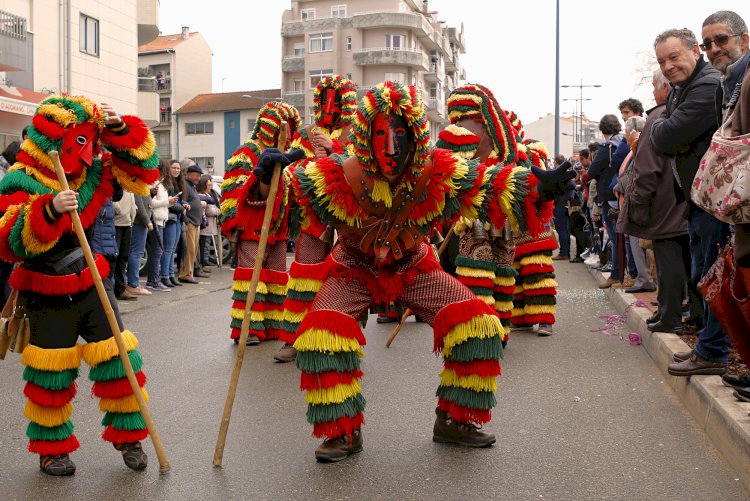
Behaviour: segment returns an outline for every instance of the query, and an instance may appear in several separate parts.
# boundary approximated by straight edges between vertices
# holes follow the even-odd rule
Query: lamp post
[[[590,101],[593,99],[587,98],[583,99],[577,98],[567,98],[562,101],[575,101],[575,107],[576,109],[574,117],[575,142],[584,142],[583,127],[583,122],[582,101]],[[580,106],[580,118],[579,115],[579,103],[581,103]],[[580,125],[580,132],[579,129],[579,123]]]
[[[565,88],[579,88],[580,94],[580,98],[577,100],[581,102],[580,109],[581,118],[579,124],[581,128],[580,133],[580,137],[582,141],[584,139],[583,128],[583,100],[584,102],[583,93],[583,88],[598,88],[602,86],[601,84],[583,84],[582,78],[579,84],[569,84],[559,86]],[[585,100],[590,100],[589,98]]]

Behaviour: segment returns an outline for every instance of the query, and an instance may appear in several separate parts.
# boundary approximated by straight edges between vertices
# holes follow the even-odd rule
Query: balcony
[[[306,91],[289,91],[283,93],[282,96],[283,101],[301,110],[305,108],[305,101]]]
[[[435,83],[440,80],[438,74],[437,63],[431,63],[428,70],[423,74],[425,83]]]
[[[0,61],[0,71],[8,71],[12,72],[19,71],[26,71],[28,62],[28,58],[31,54],[31,38],[27,36],[27,20],[22,17],[0,10],[0,53],[2,57]]]
[[[304,55],[289,55],[283,57],[282,62],[282,72],[304,72]]]
[[[170,143],[167,143],[163,144],[158,144],[157,147],[159,158],[164,159],[170,159],[172,158],[171,151],[171,145]]]
[[[446,104],[436,98],[429,98],[425,100],[425,106],[427,111],[427,115],[429,120],[434,123],[444,123],[447,121],[446,116]]]
[[[353,55],[354,63],[359,66],[393,65],[408,66],[425,71],[429,68],[428,57],[420,51],[408,50],[396,50],[389,48],[381,47],[379,48],[371,48],[361,49],[353,51]]]
[[[159,34],[159,0],[138,0],[137,5],[138,40],[138,45],[143,45],[157,38]]]
[[[351,27],[352,22],[351,18],[328,17],[330,18],[319,18],[308,20],[301,20],[283,23],[281,29],[281,37],[296,37],[312,31],[332,31],[339,28],[347,28]]]
[[[159,124],[159,96],[156,90],[156,79],[153,77],[138,77],[138,83],[137,106],[138,114],[150,128]]]
[[[458,28],[452,27],[447,29],[449,42],[461,53],[465,53],[466,45],[464,36],[463,31],[458,31]]]
[[[435,32],[431,24],[420,14],[404,12],[395,12],[374,11],[370,12],[360,12],[353,15],[352,20],[352,27],[360,29],[377,28],[398,28],[407,29],[413,32],[424,46],[429,50],[437,49],[441,47],[439,34]]]

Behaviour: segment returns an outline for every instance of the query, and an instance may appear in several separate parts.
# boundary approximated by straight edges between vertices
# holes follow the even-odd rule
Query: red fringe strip
[[[128,176],[140,180],[146,184],[151,185],[158,179],[159,173],[159,169],[157,168],[146,170],[141,165],[129,163],[125,160],[110,154],[106,154],[103,157],[103,164],[108,165],[110,162],[119,168]]]
[[[356,369],[350,372],[328,371],[320,373],[312,373],[303,371],[301,375],[300,390],[310,390],[330,388],[338,384],[351,384],[353,380],[361,378],[363,375],[362,371]]]
[[[504,311],[495,310],[497,315],[499,319],[507,319],[512,318],[512,310]]]
[[[326,422],[314,424],[313,436],[320,438],[326,437],[329,438],[333,438],[343,436],[351,436],[353,432],[359,430],[364,423],[364,415],[360,412],[353,417],[347,416],[343,416],[332,422]]]
[[[525,314],[526,321],[533,325],[538,323],[551,325],[555,323],[555,315],[547,313],[543,313],[541,314]]]
[[[40,456],[69,454],[78,449],[80,445],[75,435],[73,435],[63,440],[46,441],[44,440],[30,440],[28,446],[28,452],[39,454]]]
[[[79,218],[83,227],[87,229],[95,222],[102,206],[106,202],[108,198],[112,197],[114,190],[113,180],[114,176],[111,169],[103,168],[99,183],[90,202],[86,206],[79,214]],[[104,157],[101,164],[105,163]],[[158,169],[153,170],[158,172]],[[154,176],[154,181],[157,179]],[[158,177],[158,173],[155,175]]]
[[[82,271],[80,275],[72,274],[57,276],[53,276],[29,270],[23,267],[17,267],[12,273],[8,281],[12,287],[20,291],[30,291],[48,295],[64,295],[75,294],[90,289],[93,285],[93,281],[90,270],[87,268]],[[108,276],[110,268],[106,259],[100,255],[96,255],[95,260],[100,276],[104,277]]]
[[[102,434],[102,438],[107,441],[117,445],[119,444],[137,442],[145,439],[148,435],[148,429],[132,430],[120,430],[114,428],[109,424]]]
[[[32,122],[34,126],[40,133],[49,138],[55,140],[60,140],[67,129],[61,126],[53,120],[49,120],[45,114],[35,114],[32,119]]]
[[[109,381],[96,381],[93,385],[91,394],[100,398],[120,398],[134,394],[127,378],[118,379]],[[135,376],[138,383],[141,388],[146,384],[146,375],[140,370]]]
[[[7,208],[13,205],[25,205],[30,197],[28,193],[24,191],[19,190],[7,195],[0,195],[0,211],[5,212]]]
[[[526,296],[556,296],[556,288],[552,287],[547,288],[526,289],[522,292]]]
[[[53,408],[57,407],[61,407],[68,403],[73,399],[77,392],[77,386],[74,381],[68,388],[61,390],[49,390],[41,387],[30,382],[27,382],[24,388],[24,395],[32,402],[40,406]]]
[[[491,410],[477,409],[462,406],[439,397],[438,404],[438,408],[448,413],[454,421],[465,424],[468,423],[481,424],[489,422],[491,419]]]
[[[267,328],[265,330],[265,337],[260,339],[263,340],[274,340],[281,339],[281,337],[285,332],[285,331],[281,329]]]
[[[288,274],[282,271],[272,270],[263,268],[260,273],[260,281],[270,284],[285,285],[288,281]],[[236,267],[234,274],[234,280],[250,281],[252,278],[253,268],[241,267]]]
[[[305,264],[294,260],[291,265],[289,272],[290,277],[316,280],[323,281],[328,277],[329,272],[327,260],[321,263],[309,264]]]
[[[130,129],[126,134],[118,135],[105,127],[101,134],[102,141],[106,146],[110,146],[115,149],[121,150],[136,149],[142,146],[150,133],[148,126],[137,116],[123,115],[121,118]],[[158,172],[158,168],[153,170]]]
[[[476,375],[484,377],[489,376],[497,376],[501,375],[501,368],[499,360],[487,359],[484,360],[464,361],[446,360],[444,366],[447,369],[451,369],[460,377],[471,375]]]
[[[517,316],[512,316],[511,318],[511,322],[513,326],[525,326],[532,325],[534,324],[527,321],[526,315],[521,315]]]
[[[450,304],[440,310],[435,318],[433,326],[434,330],[434,346],[433,350],[436,354],[442,350],[444,342],[444,338],[451,329],[457,325],[467,322],[476,317],[485,314],[496,315],[495,309],[478,299],[472,299]]]
[[[515,294],[515,285],[503,286],[499,286],[495,285],[493,288],[493,292],[495,292],[501,294],[508,295]]]
[[[249,331],[249,335],[257,336],[262,341],[266,339],[266,334],[265,330],[258,330],[250,328]],[[230,339],[240,339],[241,330],[240,328],[232,328],[231,330]]]
[[[483,288],[492,289],[494,285],[492,278],[483,278],[467,276],[458,275],[457,278],[460,282],[470,288],[473,287],[479,287]]]
[[[554,266],[550,265],[530,264],[522,267],[519,273],[520,276],[526,276],[535,274],[548,273],[554,273]]]
[[[44,206],[50,204],[55,195],[51,194],[46,194],[40,196],[31,203],[26,209],[29,214],[29,220],[34,237],[41,243],[49,243],[58,239],[67,231],[71,231],[72,225],[72,221],[69,214],[64,214],[53,222],[48,221],[44,216],[45,211]]]
[[[307,311],[310,307],[313,301],[306,301],[294,299],[287,297],[284,302],[283,307],[287,310],[294,313],[301,313]]]
[[[543,251],[551,251],[557,249],[557,244],[555,240],[550,238],[544,238],[546,239],[536,240],[526,243],[516,245],[515,250],[515,259],[518,260],[522,257]]]
[[[309,329],[322,329],[341,337],[356,339],[362,347],[366,344],[366,340],[359,325],[352,316],[332,310],[317,310],[309,313],[304,317],[297,330],[300,335]]]

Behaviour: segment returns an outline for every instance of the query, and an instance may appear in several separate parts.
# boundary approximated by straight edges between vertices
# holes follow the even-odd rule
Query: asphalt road
[[[426,324],[407,323],[389,350],[383,346],[393,326],[368,322],[363,387],[367,405],[363,452],[337,464],[317,464],[312,453],[318,444],[306,422],[304,394],[298,390],[299,376],[293,364],[274,364],[271,357],[281,345],[276,340],[247,350],[221,469],[212,467],[213,452],[236,349],[227,337],[231,271],[219,270],[201,283],[122,305],[126,325],[140,337],[152,413],[173,469],[168,475],[160,475],[152,444],[145,445],[152,464],[141,474],[127,469],[112,446],[99,439],[101,417],[83,368],[73,418],[82,448],[72,456],[79,469],[74,477],[50,478],[39,471],[37,457],[27,454],[20,361],[12,352],[0,365],[0,433],[0,499],[149,499],[188,500],[221,499],[278,500],[350,499],[511,500],[747,500],[750,496],[664,381],[644,349],[627,343],[627,331],[597,332],[605,325],[601,317],[615,313],[583,266],[566,263],[558,264],[558,320],[553,337],[539,337],[532,333],[514,333],[507,348],[498,393],[499,404],[487,428],[499,437],[493,448],[477,450],[431,442],[440,361],[432,354],[432,332]]]

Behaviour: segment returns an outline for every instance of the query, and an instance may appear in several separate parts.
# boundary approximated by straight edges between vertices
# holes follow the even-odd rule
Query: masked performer
[[[360,386],[360,360],[365,339],[356,319],[374,303],[384,304],[395,301],[411,309],[434,328],[434,350],[442,354],[446,365],[441,375],[433,440],[475,447],[491,446],[496,437],[477,426],[488,421],[495,402],[496,376],[500,374],[502,328],[494,310],[441,268],[425,239],[436,225],[463,216],[490,221],[501,228],[508,219],[513,227],[539,233],[549,203],[543,202],[547,189],[570,176],[560,171],[541,173],[545,179],[540,182],[529,170],[512,165],[487,167],[440,149],[429,150],[429,127],[420,93],[413,87],[386,81],[369,90],[360,103],[354,123],[355,156],[347,159],[333,156],[294,170],[292,185],[304,219],[333,225],[340,236],[329,260],[329,273],[298,330],[296,364],[302,372],[301,388],[307,392],[308,417],[316,437],[328,437],[314,454],[322,462],[338,461],[361,450],[364,403]],[[267,150],[259,161],[261,168],[271,170],[273,162],[284,159],[282,153]]]
[[[266,204],[266,200],[259,198],[258,187],[261,182],[270,183],[271,173],[265,179],[258,179],[257,159],[265,149],[269,147],[287,149],[300,123],[299,114],[293,106],[282,102],[268,102],[260,110],[250,139],[230,157],[224,177],[221,202],[222,218],[221,230],[227,238],[237,242],[236,247],[238,262],[234,275],[231,317],[231,338],[237,344],[244,315],[246,300],[255,262]],[[262,340],[278,339],[281,332],[284,302],[288,277],[286,271],[286,252],[289,209],[287,193],[282,187],[273,203],[273,222],[270,230],[261,273],[251,314],[250,332],[247,345],[258,345]],[[287,145],[278,145],[281,121],[287,121]],[[293,160],[301,158],[303,150],[295,150]],[[286,182],[282,175],[282,183]]]
[[[296,338],[296,330],[309,308],[326,275],[325,261],[331,250],[332,230],[327,226],[314,224],[308,219],[300,230],[295,247],[295,258],[290,267],[287,295],[284,305],[283,331],[280,338],[285,344],[273,358],[279,362],[289,362],[294,361],[296,354],[293,344]],[[315,124],[300,130],[292,144],[292,148],[300,148],[305,152],[306,162],[326,157],[332,154],[344,154],[347,150],[353,117],[357,107],[356,86],[348,79],[340,75],[329,77],[323,77],[316,87],[314,95],[314,114]],[[295,223],[299,223],[299,218],[295,218]]]
[[[26,403],[24,414],[28,419],[29,451],[40,455],[40,468],[49,475],[72,475],[76,468],[68,455],[79,447],[70,417],[81,357],[91,366],[89,376],[94,382],[92,393],[100,398],[99,408],[105,413],[102,423],[106,428],[102,437],[122,453],[126,466],[141,471],[148,463],[140,443],[148,433],[120,359],[118,349],[72,226],[70,212],[77,209],[83,228],[90,232],[101,207],[112,196],[115,181],[127,190],[144,195],[148,193],[148,186],[158,178],[158,157],[153,136],[146,125],[136,116],[119,116],[107,105],[100,106],[83,97],[53,95],[42,101],[36,111],[16,163],[0,183],[0,256],[3,260],[20,263],[11,276],[10,283],[19,293],[18,305],[26,308],[31,332],[30,343],[23,352]],[[136,349],[138,341],[131,331],[124,330],[123,337],[139,384],[142,388],[147,380],[141,370],[142,358]],[[62,192],[49,153],[57,150],[71,189]],[[104,284],[119,325],[123,329],[110,280],[104,277]],[[100,276],[107,277],[110,271],[106,259],[97,254],[96,263]],[[75,344],[79,336],[86,341],[85,345]]]

